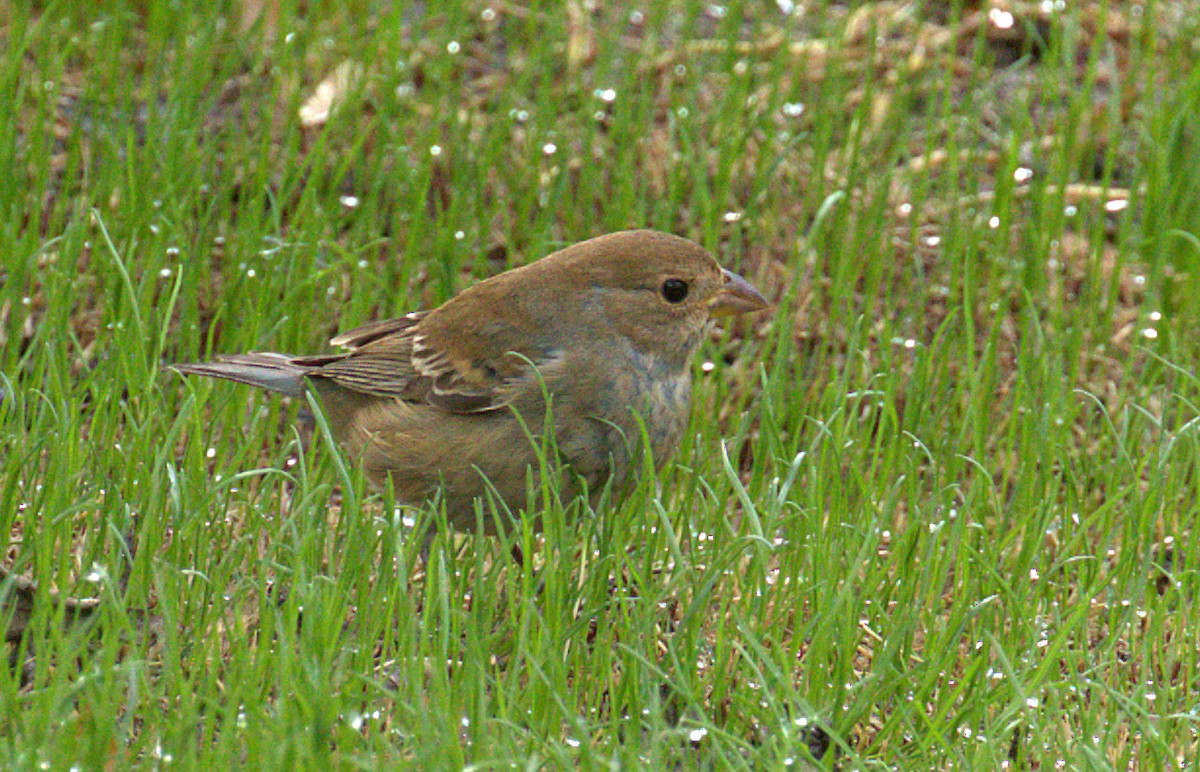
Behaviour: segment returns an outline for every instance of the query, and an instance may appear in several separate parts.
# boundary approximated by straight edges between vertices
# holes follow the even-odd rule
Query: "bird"
[[[474,531],[485,511],[538,520],[537,490],[547,476],[566,502],[580,495],[597,502],[603,493],[627,491],[645,465],[644,450],[659,470],[679,445],[689,419],[692,361],[711,319],[761,310],[770,305],[760,292],[741,276],[723,268],[707,250],[686,238],[651,230],[628,230],[591,238],[474,284],[436,308],[369,323],[336,336],[329,343],[342,352],[298,357],[268,351],[217,357],[216,361],[173,365],[179,373],[232,380],[296,398],[314,392],[333,437],[376,489],[390,487],[398,503],[416,506],[434,502],[454,530]],[[483,517],[484,533],[496,534],[496,519]]]

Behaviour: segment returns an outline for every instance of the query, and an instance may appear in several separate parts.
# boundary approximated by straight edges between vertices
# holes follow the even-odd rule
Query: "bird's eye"
[[[676,304],[682,302],[687,296],[689,289],[687,282],[680,279],[672,278],[664,281],[661,290],[661,294],[669,303]]]

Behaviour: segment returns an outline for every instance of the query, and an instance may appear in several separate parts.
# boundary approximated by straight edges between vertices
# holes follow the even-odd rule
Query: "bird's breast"
[[[611,477],[616,484],[624,483],[631,468],[637,468],[644,443],[648,444],[655,466],[660,466],[678,446],[687,424],[691,389],[689,370],[675,367],[658,357],[639,351],[631,346],[622,345],[609,352],[599,367],[594,367],[587,378],[572,379],[573,385],[588,384],[585,389],[555,390],[554,407],[560,449],[570,464],[594,479]]]

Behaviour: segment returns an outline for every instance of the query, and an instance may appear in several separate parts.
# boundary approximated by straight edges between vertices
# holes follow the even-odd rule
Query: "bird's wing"
[[[428,325],[432,312],[421,312],[394,319],[370,323],[335,337],[330,343],[351,349],[348,353],[298,358],[295,363],[309,368],[308,376],[332,380],[342,387],[362,393],[426,404],[453,413],[474,413],[491,411],[506,406],[512,398],[515,384],[528,375],[541,354],[504,346],[504,339],[508,338],[506,326],[499,324],[472,325],[449,334],[445,326],[436,322]]]

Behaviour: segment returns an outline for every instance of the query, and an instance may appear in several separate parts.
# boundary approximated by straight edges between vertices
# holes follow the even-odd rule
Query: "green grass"
[[[789,19],[772,3],[648,4],[637,21],[622,4],[581,4],[577,23],[558,4],[280,4],[277,19],[240,32],[241,5],[17,3],[0,10],[0,76],[15,111],[0,127],[0,371],[0,521],[6,569],[37,581],[32,616],[0,672],[0,758],[6,767],[560,767],[942,769],[1162,769],[1200,754],[1198,609],[1200,365],[1200,86],[1195,3],[1100,4],[1018,12],[1011,33],[983,14],[939,6],[812,6]],[[554,503],[544,536],[435,540],[427,564],[402,513],[343,466],[319,433],[307,451],[293,427],[298,407],[230,383],[185,382],[163,365],[256,348],[315,353],[336,330],[440,302],[477,278],[604,231],[646,225],[698,239],[778,301],[773,312],[715,332],[697,365],[696,421],[674,464],[615,509],[587,515]],[[326,125],[303,127],[298,109],[346,61],[355,76]],[[74,620],[52,592],[98,600],[87,621]],[[808,755],[814,726],[831,738],[823,760]],[[531,558],[519,567],[507,557],[514,542]]]

